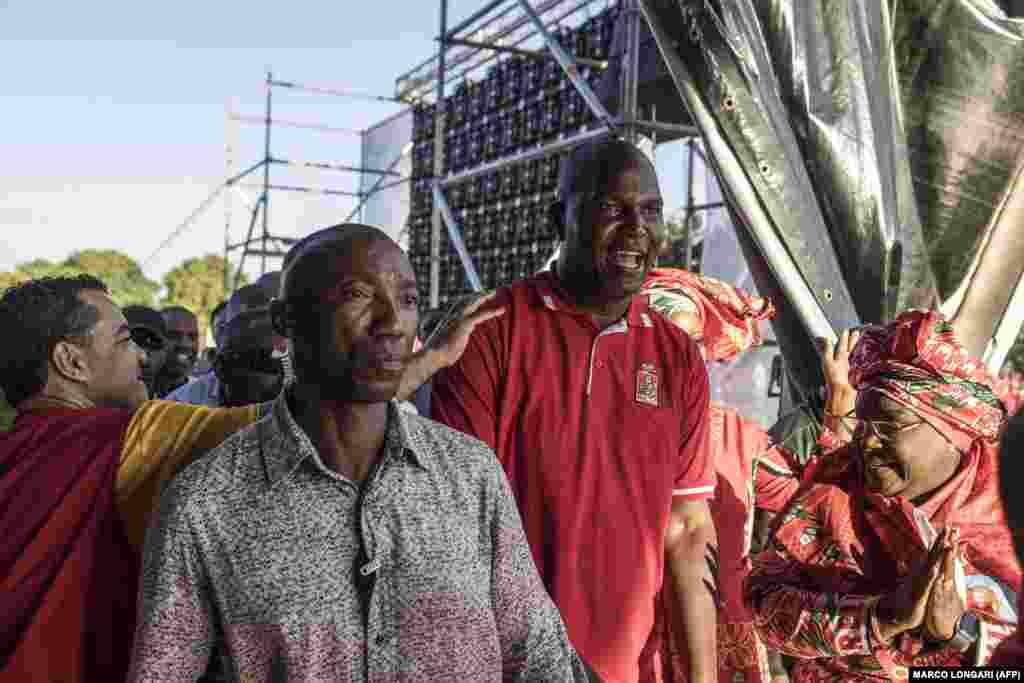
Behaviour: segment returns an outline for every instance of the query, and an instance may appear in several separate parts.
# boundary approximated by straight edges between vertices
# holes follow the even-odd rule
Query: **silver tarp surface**
[[[774,325],[782,351],[788,362],[798,399],[814,396],[822,380],[812,344],[804,324],[753,235],[768,228],[784,246],[818,305],[835,330],[863,321],[885,320],[904,307],[934,305],[940,292],[932,266],[963,259],[989,221],[1017,171],[1021,155],[1024,79],[1021,68],[1021,23],[1006,16],[1004,8],[988,0],[640,0],[641,8],[669,38],[665,63],[683,88],[685,105],[703,134],[719,137],[726,144],[708,149],[739,226],[741,243],[761,293],[778,301],[780,313]],[[952,287],[943,280],[942,295]]]

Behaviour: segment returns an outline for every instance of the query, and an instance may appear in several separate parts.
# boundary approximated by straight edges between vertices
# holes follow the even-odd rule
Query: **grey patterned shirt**
[[[380,463],[363,488],[362,516],[357,520],[361,487],[325,466],[305,433],[296,425],[283,393],[268,416],[227,440],[210,455],[185,469],[168,488],[147,538],[130,681],[196,681],[212,659],[226,681],[266,682],[533,681],[586,681],[583,666],[568,641],[565,628],[535,569],[508,483],[492,451],[476,439],[389,406],[389,429]],[[362,555],[358,522],[366,546]],[[373,581],[369,591],[358,586]]]

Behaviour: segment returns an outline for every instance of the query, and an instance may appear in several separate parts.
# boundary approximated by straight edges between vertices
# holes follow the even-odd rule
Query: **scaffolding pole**
[[[321,87],[276,79],[269,70],[266,75],[266,108],[262,117],[244,115],[229,111],[227,118],[231,121],[264,125],[264,158],[244,171],[228,179],[221,188],[254,187],[260,190],[260,195],[253,207],[245,241],[235,244],[230,243],[230,211],[226,209],[225,242],[225,261],[229,259],[231,252],[240,248],[242,253],[230,289],[237,288],[248,257],[260,257],[262,274],[267,272],[267,259],[282,256],[283,252],[273,251],[268,243],[274,241],[288,246],[298,240],[271,235],[269,221],[269,199],[272,192],[279,191],[329,196],[352,197],[358,200],[356,212],[360,211],[365,202],[377,191],[408,180],[395,170],[398,160],[388,169],[377,169],[339,163],[299,161],[274,157],[271,147],[273,126],[277,126],[329,133],[364,136],[366,131],[274,118],[273,89],[281,88],[324,95],[365,99],[391,103],[401,103],[397,98],[376,96],[330,87]],[[293,185],[271,182],[270,165],[379,176],[369,192],[353,192],[329,188]],[[243,178],[260,168],[264,169],[262,183],[250,185],[239,183]],[[383,184],[385,179],[395,179],[393,183]],[[260,233],[256,234],[258,218],[260,222]]]
[[[439,46],[436,91],[435,124],[433,166],[434,178],[441,178],[444,172],[444,147],[445,115],[444,111],[446,56],[448,45],[448,0],[440,0],[440,17]],[[433,207],[431,220],[430,257],[430,281],[429,300],[431,309],[438,308],[440,301],[440,240],[442,219],[439,206],[435,203]]]

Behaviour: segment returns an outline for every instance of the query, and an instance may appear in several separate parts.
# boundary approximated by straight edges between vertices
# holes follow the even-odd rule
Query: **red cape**
[[[134,630],[139,557],[129,543],[114,505],[114,485],[125,433],[132,416],[128,411],[94,409],[86,410],[50,410],[44,413],[20,415],[10,433],[0,434],[0,615],[0,681],[59,680],[68,683],[124,680],[127,673]]]

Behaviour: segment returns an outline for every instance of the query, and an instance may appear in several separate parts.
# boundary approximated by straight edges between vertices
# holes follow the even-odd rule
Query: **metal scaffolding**
[[[511,165],[569,150],[581,144],[615,134],[635,141],[641,132],[654,136],[661,132],[675,136],[696,136],[696,128],[638,117],[637,101],[641,16],[636,0],[541,0],[532,4],[527,0],[493,0],[452,28],[448,21],[448,0],[440,0],[439,50],[437,54],[396,79],[396,97],[405,101],[434,102],[433,208],[430,242],[430,308],[438,308],[440,295],[441,230],[445,227],[471,287],[476,291],[481,289],[480,279],[447,200],[445,189],[457,184]],[[445,127],[444,103],[447,84],[467,77],[506,53],[538,59],[555,59],[568,80],[594,115],[597,125],[571,135],[562,135],[544,144],[468,169],[446,174],[443,160]],[[559,44],[551,31],[575,19],[584,11],[588,17],[599,3],[606,9],[616,5],[620,11],[618,22],[624,22],[626,42],[621,56],[619,110],[615,115],[609,112],[580,71],[580,66],[603,69],[608,67],[608,61],[576,58]]]
[[[229,121],[264,126],[264,154],[261,160],[240,173],[231,176],[221,188],[230,191],[236,187],[254,187],[261,190],[259,197],[250,208],[250,218],[245,240],[231,244],[231,199],[225,203],[225,258],[230,259],[232,252],[241,251],[234,277],[224,284],[228,290],[236,289],[248,257],[260,257],[260,273],[267,273],[267,258],[281,258],[285,255],[287,246],[296,243],[296,239],[272,234],[269,227],[269,204],[271,192],[292,192],[330,196],[342,196],[358,198],[357,206],[348,217],[346,222],[359,215],[368,198],[382,187],[386,179],[394,183],[406,181],[395,169],[402,157],[395,160],[388,168],[380,169],[367,168],[357,165],[323,162],[299,161],[274,157],[271,148],[271,134],[274,126],[309,130],[322,133],[363,136],[366,131],[307,122],[297,122],[272,117],[274,89],[285,89],[326,96],[363,99],[400,104],[405,104],[401,99],[353,92],[337,88],[308,85],[276,79],[268,71],[265,83],[266,93],[266,109],[263,117],[250,116],[228,112]],[[351,192],[331,188],[271,183],[271,166],[278,166],[379,176],[377,182],[366,192]],[[240,184],[249,175],[261,169],[264,173],[260,184]],[[230,144],[227,151],[229,170],[232,164],[232,152]],[[261,227],[257,234],[257,221]]]

